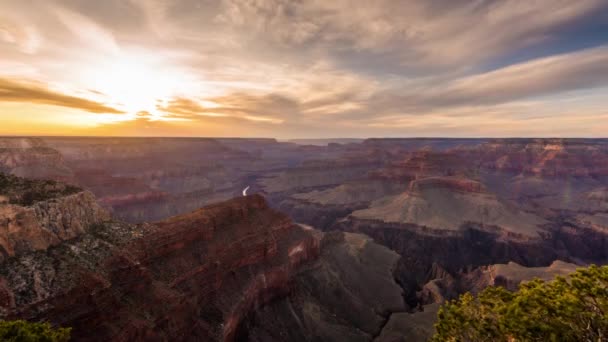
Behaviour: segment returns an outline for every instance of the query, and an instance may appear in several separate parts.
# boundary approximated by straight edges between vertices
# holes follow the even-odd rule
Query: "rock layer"
[[[373,242],[370,238],[360,234],[330,232],[324,234],[321,240],[321,254],[318,260],[311,264],[294,278],[294,290],[289,296],[251,313],[241,326],[239,340],[244,341],[272,342],[287,341],[372,341],[379,333],[391,313],[404,311],[408,308],[404,302],[403,291],[396,281],[395,274],[400,265],[400,259],[397,254]]]
[[[269,208],[262,197],[254,195],[240,198],[208,207],[152,225],[140,226],[109,224],[82,235],[78,239],[65,242],[43,254],[30,253],[6,261],[1,269],[2,318],[20,318],[50,321],[55,324],[73,327],[73,339],[86,341],[183,340],[233,340],[238,326],[249,311],[291,291],[291,280],[303,263],[316,258],[319,250],[318,239],[294,224],[285,216]]]
[[[89,192],[81,192],[74,194],[37,202],[30,206],[24,206],[9,204],[0,205],[0,260],[34,251],[43,250],[67,240],[73,239],[86,232],[90,227],[108,220],[110,215],[97,204],[94,196]]]

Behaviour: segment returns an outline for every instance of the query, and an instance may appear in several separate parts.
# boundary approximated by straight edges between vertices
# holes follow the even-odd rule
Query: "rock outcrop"
[[[439,303],[426,305],[415,312],[407,313],[396,313],[392,315],[379,336],[373,342],[426,342],[434,333],[434,326],[440,305]]]
[[[566,276],[576,270],[576,265],[557,260],[547,267],[525,267],[512,262],[505,264],[498,264],[480,267],[471,271],[452,276],[443,272],[437,272],[441,277],[428,282],[418,294],[419,298],[418,309],[412,312],[392,314],[375,342],[420,342],[427,341],[434,333],[433,326],[437,319],[437,314],[441,304],[448,300],[457,298],[460,294],[468,291],[474,294],[478,293],[488,286],[501,286],[511,291],[515,291],[521,283],[537,278],[547,281],[553,280],[557,276]]]
[[[316,258],[319,252],[319,242],[313,235],[294,224],[285,216],[269,208],[262,196],[252,195],[217,204],[154,224],[136,226],[116,223],[107,223],[49,249],[45,253],[31,252],[7,260],[0,266],[0,311],[2,318],[23,318],[33,320],[49,320],[54,324],[73,327],[73,339],[87,341],[187,340],[233,341],[237,328],[248,313],[275,298],[287,295],[292,291],[292,280],[303,264]]]
[[[546,177],[599,177],[608,175],[608,146],[604,140],[595,139],[497,139],[471,149],[468,158],[478,159],[483,169]]]
[[[241,326],[239,339],[243,341],[275,342],[284,341],[371,341],[379,334],[392,312],[405,312],[408,308],[404,302],[403,291],[396,281],[395,275],[400,264],[400,257],[395,253],[375,243],[365,235],[337,232],[330,232],[322,235],[321,242],[321,254],[318,260],[310,264],[294,278],[294,289],[290,296],[251,313]]]
[[[369,208],[353,212],[352,216],[357,219],[409,224],[436,230],[461,230],[476,224],[480,229],[487,229],[493,231],[503,231],[508,234],[525,238],[537,238],[541,225],[546,221],[539,217],[522,211],[510,204],[500,200],[494,195],[487,192],[481,183],[469,179],[453,177],[430,177],[411,182],[409,190],[400,195],[379,200],[371,204]]]
[[[32,181],[4,175],[0,175],[0,194],[5,198],[4,203],[0,203],[0,262],[8,258],[34,251],[43,251],[66,240],[73,239],[85,233],[93,226],[109,220],[109,214],[97,204],[95,198],[90,192],[50,181]]]

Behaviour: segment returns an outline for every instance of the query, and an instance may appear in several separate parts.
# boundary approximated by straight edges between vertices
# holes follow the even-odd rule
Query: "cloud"
[[[68,95],[57,92],[47,88],[43,84],[30,82],[12,80],[0,78],[0,101],[5,102],[18,102],[36,104],[42,104],[58,106],[78,109],[93,113],[111,113],[118,114],[123,112],[114,108],[105,105],[101,103],[78,97]]]
[[[71,33],[80,39],[82,43],[86,44],[87,46],[109,52],[119,52],[119,47],[112,33],[96,23],[88,17],[73,11],[59,7],[54,10],[55,14],[64,26],[68,28]]]
[[[222,0],[222,10],[216,17],[216,23],[230,25],[245,35],[256,35],[258,40],[271,41],[280,45],[305,49],[316,47],[335,56],[348,59],[362,54],[367,56],[367,63],[374,63],[374,56],[393,55],[395,62],[411,67],[430,66],[470,66],[481,61],[552,38],[556,29],[580,19],[607,6],[604,0],[542,0],[527,2],[516,0],[490,1],[437,1],[417,0],[413,1],[383,0],[356,3],[346,0],[322,1],[254,0],[250,1]]]
[[[145,22],[144,3],[149,3],[149,1],[143,1],[129,0],[130,1],[118,0],[90,1],[72,0],[53,0],[62,11],[72,13],[78,13],[81,18],[75,20],[80,21],[85,21],[85,25],[89,27],[96,26],[96,30],[109,30],[119,32],[131,32],[140,31]],[[71,16],[69,14],[65,17]],[[84,19],[81,17],[88,17]]]
[[[252,121],[278,124],[299,113],[298,102],[288,97],[276,94],[256,95],[245,93],[230,93],[232,94],[205,99],[204,104],[197,100],[186,98],[175,98],[164,105],[159,105],[158,109],[173,116],[188,119],[199,119],[203,117],[227,117]]]
[[[600,28],[607,28],[608,1],[602,0],[537,0],[525,2],[518,0],[380,0],[374,1],[326,0],[178,0],[174,1],[114,0],[91,2],[76,0],[23,1],[9,0],[0,4],[0,56],[0,101],[58,105],[98,113],[119,113],[122,108],[130,109],[118,122],[112,118],[81,122],[82,126],[108,122],[104,135],[121,127],[126,134],[168,134],[172,135],[225,133],[256,135],[376,136],[406,134],[412,130],[453,135],[463,133],[506,132],[503,127],[529,128],[519,122],[537,122],[573,124],[563,116],[585,116],[584,122],[603,117],[600,109],[607,105],[606,98],[596,97],[593,110],[578,103],[563,103],[570,111],[550,105],[559,97],[579,92],[601,93],[608,84],[608,37]],[[32,112],[40,108],[9,104],[4,107]],[[65,119],[56,112],[42,116],[59,121]],[[576,125],[583,132],[591,132],[591,125]],[[28,79],[45,80],[49,85],[24,81]],[[582,34],[596,28],[593,35]],[[17,111],[11,117],[18,121]]]
[[[579,52],[552,56],[510,66],[494,71],[457,80],[448,86],[442,93],[447,103],[475,103],[497,103],[509,101],[514,99],[530,97],[578,89],[591,88],[608,84],[608,46]]]
[[[520,122],[540,113],[559,113],[558,108],[546,106],[544,96],[554,96],[559,93],[608,86],[608,46],[527,61],[488,72],[461,77],[407,79],[395,78],[384,84],[337,69],[331,65],[315,66],[291,75],[295,83],[280,92],[254,92],[238,91],[222,96],[204,98],[200,101],[189,98],[176,98],[160,109],[173,115],[190,118],[205,116],[215,116],[245,119],[262,118],[273,120],[284,125],[301,125],[310,128],[329,126],[341,131],[348,127],[367,127],[371,129],[412,128],[443,122],[446,128],[452,127],[456,130],[467,128],[470,133],[474,127],[455,124],[458,120],[478,121],[480,127],[487,129],[489,123],[500,125],[507,119],[513,128],[515,122]],[[580,104],[566,104],[572,108],[580,108]]]
[[[412,82],[405,90],[398,92],[392,88],[386,91],[375,94],[369,99],[369,105],[378,108],[385,112],[398,112],[414,114],[436,109],[463,106],[488,105],[506,103],[519,100],[570,91],[604,86],[608,84],[608,47],[600,47],[577,52],[541,58],[501,68],[493,71],[455,79],[441,83],[424,81],[418,84]]]
[[[0,17],[0,42],[4,42],[10,44],[15,44],[22,53],[33,54],[39,50],[41,43],[41,36],[33,26],[15,22],[7,18]]]

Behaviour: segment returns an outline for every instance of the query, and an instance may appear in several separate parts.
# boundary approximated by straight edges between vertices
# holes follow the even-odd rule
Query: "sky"
[[[191,136],[270,137],[280,138],[426,137],[607,137],[608,128],[608,0],[360,0],[103,0],[0,0],[0,135]]]

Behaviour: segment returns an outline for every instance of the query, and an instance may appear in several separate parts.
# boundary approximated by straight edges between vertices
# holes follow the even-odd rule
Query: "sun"
[[[159,119],[163,117],[163,113],[159,113],[157,109],[157,103],[165,101],[187,89],[190,81],[188,76],[162,59],[152,54],[134,53],[122,53],[110,58],[104,58],[86,67],[82,74],[84,81],[88,88],[95,92],[113,105],[129,114],[134,115],[139,112],[146,111]]]

